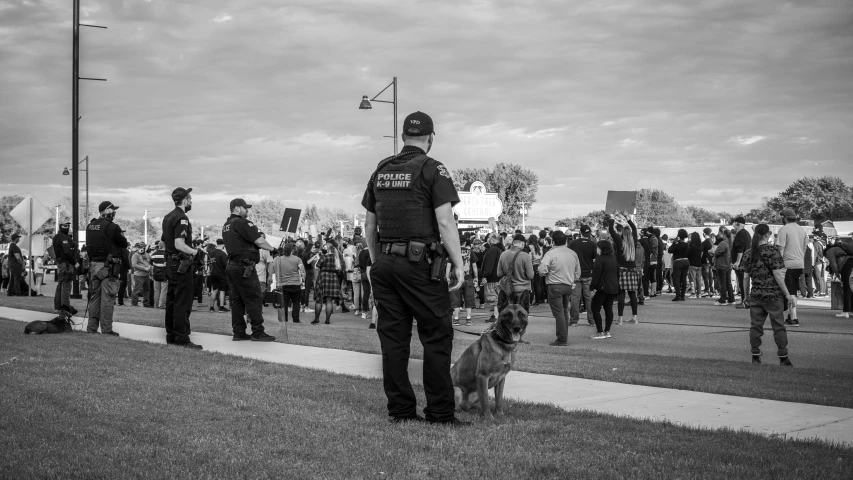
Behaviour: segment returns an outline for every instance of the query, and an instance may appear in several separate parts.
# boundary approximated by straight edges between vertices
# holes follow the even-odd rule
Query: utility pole
[[[524,233],[526,228],[526,213],[527,215],[528,211],[526,208],[526,202],[521,202],[521,207],[520,212],[522,216],[522,233]]]
[[[79,164],[78,139],[79,133],[78,129],[80,117],[79,112],[79,80],[107,81],[105,79],[79,77],[79,62],[80,58],[79,47],[79,26],[107,29],[107,27],[79,23],[80,17],[80,0],[73,0],[72,45],[72,234],[75,247],[79,244]],[[80,299],[79,283],[74,281],[71,298]],[[87,163],[87,178],[88,176],[88,161]]]
[[[144,242],[147,247],[148,243],[148,217],[147,219],[148,210],[146,210],[145,209],[143,218],[144,222]]]
[[[55,234],[58,234],[59,232],[60,211],[61,204],[56,204],[58,205],[54,205],[55,211],[56,209],[55,224]]]

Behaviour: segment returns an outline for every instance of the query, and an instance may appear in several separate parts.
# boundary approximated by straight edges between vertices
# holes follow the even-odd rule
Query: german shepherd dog
[[[480,415],[486,419],[492,419],[488,390],[493,388],[495,395],[495,415],[502,415],[502,399],[506,375],[511,371],[515,360],[515,351],[525,332],[528,324],[528,314],[530,302],[529,290],[519,294],[514,293],[508,299],[502,291],[499,297],[499,316],[493,326],[482,334],[480,338],[468,347],[451,369],[451,376],[453,384],[457,411],[470,409],[473,403],[479,403]]]
[[[71,333],[73,330],[71,320],[72,316],[77,313],[77,310],[67,305],[62,305],[59,316],[49,321],[34,321],[27,324],[24,331],[25,334],[48,334]]]

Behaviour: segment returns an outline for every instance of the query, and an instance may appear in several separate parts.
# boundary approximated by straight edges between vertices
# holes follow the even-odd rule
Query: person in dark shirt
[[[715,239],[711,229],[707,227],[703,229],[703,236],[702,249],[703,253],[702,262],[702,277],[704,284],[703,297],[712,297],[715,292],[712,271],[714,260],[712,252],[715,245]]]
[[[597,333],[589,338],[596,339],[611,338],[610,330],[613,320],[613,303],[619,291],[618,278],[618,266],[615,258],[612,244],[606,240],[600,240],[597,246],[601,253],[595,258],[591,280],[591,288],[594,292],[590,310],[592,311]],[[605,319],[606,323],[602,326],[601,310],[602,306],[605,310]]]
[[[194,272],[192,264],[199,251],[193,248],[192,227],[186,213],[192,209],[192,188],[186,189],[178,187],[170,194],[175,208],[163,218],[162,239],[165,243],[168,281],[167,299],[165,317],[166,343],[199,350],[203,347],[190,341],[191,330],[189,318],[192,310]],[[181,268],[181,262],[185,262],[185,268]]]
[[[569,248],[577,254],[581,269],[581,277],[575,281],[571,302],[570,319],[569,327],[577,325],[579,321],[581,296],[583,297],[587,310],[587,321],[591,326],[594,321],[591,309],[593,295],[590,287],[592,280],[593,267],[594,261],[597,256],[598,247],[591,239],[591,228],[587,225],[581,225],[580,230],[580,238],[574,240],[569,244]]]
[[[8,296],[22,295],[21,286],[24,269],[24,262],[22,253],[17,243],[21,237],[17,232],[11,235],[11,241],[8,252],[8,265],[10,278],[9,285],[7,292]]]
[[[493,233],[488,236],[489,247],[485,252],[483,259],[483,265],[481,285],[485,291],[485,297],[486,303],[491,312],[491,317],[485,321],[488,323],[495,322],[499,313],[497,308],[500,278],[498,275],[498,266],[501,256],[504,251],[504,247],[499,235]]]
[[[641,276],[636,267],[636,247],[638,243],[637,227],[631,219],[627,220],[628,227],[623,227],[618,234],[614,227],[616,220],[608,215],[606,219],[608,223],[608,229],[613,241],[619,272],[619,281],[620,291],[617,298],[617,303],[620,325],[622,321],[622,316],[625,304],[626,291],[631,302],[632,318],[626,323],[638,323],[638,303],[637,292],[641,287]]]
[[[745,308],[743,302],[744,298],[744,274],[741,265],[742,258],[745,252],[750,248],[751,242],[751,237],[749,233],[746,229],[746,221],[743,216],[738,216],[733,219],[733,231],[736,232],[731,248],[731,255],[732,267],[735,271],[738,287],[738,294],[742,300],[736,304],[736,308],[741,309]]]
[[[116,262],[120,263],[119,267],[123,271],[126,264],[129,268],[129,259],[126,254],[129,243],[123,235],[120,227],[113,222],[114,218],[119,207],[108,201],[104,201],[99,206],[100,217],[91,221],[86,228],[86,239],[90,260],[89,274],[90,292],[88,307],[89,316],[87,326],[87,332],[96,333],[100,327],[101,334],[119,336],[112,328],[114,307],[116,295],[120,288],[119,276],[115,273]]]
[[[310,292],[313,290],[315,281],[315,266],[316,260],[312,262],[311,259],[315,257],[319,251],[319,242],[305,244],[303,240],[299,238],[297,245],[298,254],[302,260],[305,270],[306,277],[305,282],[305,287],[302,291],[301,306],[302,304],[302,312],[307,313],[314,313],[314,309],[309,308],[309,303],[311,299]],[[303,247],[299,250],[301,242]]]
[[[768,243],[773,234],[768,225],[760,224],[755,227],[755,236],[752,240],[750,249],[742,256],[742,264],[745,275],[745,293],[748,297],[748,307],[750,311],[751,326],[749,335],[752,352],[752,363],[760,364],[761,353],[760,349],[764,323],[770,318],[781,366],[793,366],[788,357],[788,346],[787,332],[784,323],[784,298],[793,306],[796,307],[796,298],[786,287],[783,271],[784,263],[781,253],[778,248]]]
[[[208,244],[207,248],[209,267],[210,265],[210,276],[211,294],[209,310],[225,313],[231,311],[225,307],[225,294],[228,289],[228,284],[226,276],[226,269],[228,261],[228,257],[226,253],[218,249],[212,244]],[[218,310],[214,307],[217,301],[219,305]]]
[[[52,240],[52,244],[57,266],[57,284],[54,299],[54,309],[59,313],[63,305],[71,308],[70,296],[76,270],[79,266],[79,261],[77,255],[77,249],[74,241],[70,234],[70,222],[65,221],[59,225],[59,231]]]
[[[675,297],[672,301],[685,301],[688,272],[690,268],[690,262],[688,258],[688,254],[689,248],[686,242],[688,235],[686,229],[679,229],[674,243],[667,249],[668,253],[672,254],[672,276],[675,289]]]
[[[359,253],[356,260],[358,269],[360,270],[361,286],[361,290],[362,296],[361,301],[362,319],[367,319],[369,314],[371,322],[369,328],[375,329],[375,320],[370,309],[371,287],[369,279],[368,270],[372,264],[369,249],[363,248]],[[366,240],[364,244],[366,246]]]
[[[165,255],[165,244],[162,240],[157,242],[157,249],[151,254],[153,289],[153,304],[155,308],[162,309],[166,309],[166,302],[168,287],[167,265]]]
[[[697,232],[692,232],[689,237],[688,248],[688,259],[690,267],[689,275],[689,279],[693,286],[693,298],[700,298],[702,284],[702,272],[703,250],[701,238]]]

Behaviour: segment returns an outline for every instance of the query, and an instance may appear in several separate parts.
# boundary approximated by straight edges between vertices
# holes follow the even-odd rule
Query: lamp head
[[[66,166],[61,174],[65,176],[70,175],[70,173],[67,167]]]
[[[359,109],[372,109],[372,106],[369,100],[368,101],[368,96],[363,96],[363,97],[359,107]]]

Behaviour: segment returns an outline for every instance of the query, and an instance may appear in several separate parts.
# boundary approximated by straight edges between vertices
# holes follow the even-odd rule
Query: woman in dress
[[[339,276],[344,264],[344,260],[337,248],[337,244],[334,240],[330,240],[323,245],[323,251],[316,263],[315,272],[317,278],[315,292],[315,318],[312,324],[319,324],[320,312],[325,302],[326,312],[326,317],[325,324],[330,324],[330,320],[331,316],[334,312],[334,304],[340,300],[342,295],[341,286],[341,281]]]

